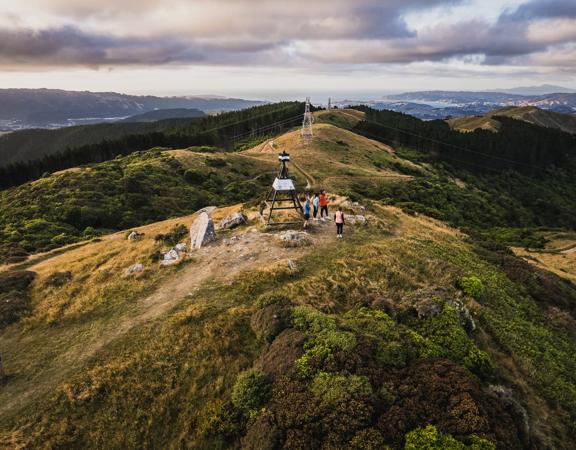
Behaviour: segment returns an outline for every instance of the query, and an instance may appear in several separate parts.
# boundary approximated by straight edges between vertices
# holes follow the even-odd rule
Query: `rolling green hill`
[[[526,199],[531,193],[575,188],[571,178],[516,173],[527,183],[525,196],[499,193],[484,171],[466,171],[418,148],[384,144],[383,128],[367,127],[369,121],[388,118],[365,111],[318,112],[312,143],[302,142],[297,129],[281,133],[238,152],[222,152],[210,147],[170,150],[154,149],[55,174],[0,192],[2,243],[37,243],[30,251],[59,247],[0,267],[0,344],[6,375],[0,383],[0,448],[20,448],[371,449],[474,449],[573,448],[576,444],[576,287],[571,281],[576,265],[557,265],[549,272],[546,258],[534,264],[534,253],[522,258],[498,242],[534,238],[535,211]],[[298,188],[328,189],[331,211],[340,205],[348,216],[343,239],[336,239],[332,221],[315,221],[299,246],[292,246],[279,239],[280,230],[263,228],[257,208],[278,164],[277,154],[285,149],[291,154],[290,168]],[[203,249],[183,254],[175,265],[161,266],[157,257],[179,242],[185,242],[197,210],[211,204],[218,240]],[[568,220],[561,231],[539,233],[560,243],[539,250],[551,256],[574,240]],[[230,231],[217,228],[221,218],[242,210],[248,223]],[[543,198],[551,212],[545,216],[563,218],[560,198]],[[360,208],[345,197],[361,202],[368,225],[351,223]],[[145,234],[137,242],[125,239],[133,228]],[[74,244],[65,245],[55,233],[64,233]],[[517,219],[527,222],[525,228],[510,228]],[[128,273],[139,262],[142,271]],[[381,133],[371,140],[367,132]]]
[[[563,114],[552,111],[545,110],[532,106],[519,107],[515,106],[509,106],[493,111],[482,116],[455,118],[447,121],[453,129],[460,131],[467,132],[473,131],[477,129],[482,129],[497,132],[501,125],[497,118],[502,116],[524,121],[536,125],[560,130],[569,133],[576,134],[576,115]]]

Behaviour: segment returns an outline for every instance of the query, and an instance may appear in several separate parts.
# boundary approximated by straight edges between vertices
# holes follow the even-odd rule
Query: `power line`
[[[300,114],[295,116],[270,124],[260,127],[255,130],[251,130],[234,136],[231,139],[235,141],[240,139],[251,135],[255,133],[258,134],[265,130],[270,130],[276,128],[274,127],[285,125],[291,122],[293,122],[300,118],[304,114]]]
[[[256,116],[252,116],[246,119],[233,122],[229,123],[216,127],[210,129],[197,132],[192,136],[196,136],[231,127],[231,126],[240,124],[252,121],[259,118],[267,116],[273,114],[279,113],[295,107],[295,105],[292,105],[276,110],[269,111],[265,113]]]

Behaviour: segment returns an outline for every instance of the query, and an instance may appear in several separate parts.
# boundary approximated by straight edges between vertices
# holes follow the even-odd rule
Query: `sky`
[[[438,89],[455,90],[485,90],[529,85],[554,84],[576,89],[576,0],[145,0],[0,0],[0,88],[55,88],[71,90],[114,91],[135,94],[171,95],[220,95],[266,99],[295,98],[307,95],[326,95],[334,98],[373,97],[391,92]]]

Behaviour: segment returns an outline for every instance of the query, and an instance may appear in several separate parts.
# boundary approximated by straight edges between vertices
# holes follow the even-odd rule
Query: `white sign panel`
[[[273,188],[277,191],[288,191],[295,190],[294,184],[293,183],[291,179],[280,179],[276,178],[273,184]]]

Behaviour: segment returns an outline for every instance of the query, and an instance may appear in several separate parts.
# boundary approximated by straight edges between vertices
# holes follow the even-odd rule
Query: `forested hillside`
[[[482,228],[503,227],[576,227],[576,180],[573,175],[576,169],[576,139],[573,135],[504,117],[498,119],[502,125],[498,133],[482,130],[466,133],[451,130],[447,124],[441,121],[425,122],[404,114],[360,108],[366,112],[365,121],[356,124],[355,131],[394,146],[402,157],[416,162],[433,164],[436,169],[433,173],[415,178],[411,183],[405,185],[357,186],[357,191],[372,198],[387,199],[390,203],[448,221],[457,226]]]
[[[261,106],[197,119],[166,121],[150,124],[121,124],[81,127],[81,136],[94,134],[93,141],[100,141],[95,143],[78,147],[59,147],[57,143],[51,143],[54,152],[28,162],[13,163],[0,168],[0,189],[21,184],[28,181],[40,178],[43,174],[78,166],[84,164],[106,161],[118,155],[126,155],[138,150],[145,150],[153,147],[182,148],[193,146],[211,145],[229,149],[249,143],[254,139],[280,132],[300,123],[303,105],[297,102],[287,102]],[[75,137],[76,129],[70,132],[63,130],[48,135],[52,137],[67,136]],[[107,137],[110,130],[120,131],[122,136],[117,138]],[[42,148],[42,132],[35,144],[35,148]],[[126,130],[139,130],[139,134],[126,134]],[[11,134],[4,137],[10,142]]]
[[[166,121],[146,123],[136,120],[132,122],[128,122],[90,125],[74,126],[51,130],[47,129],[34,129],[18,131],[0,137],[0,168],[14,163],[25,163],[29,161],[42,159],[46,156],[74,149],[87,148],[92,145],[96,145],[111,141],[122,142],[126,137],[161,132],[175,126],[175,121]]]
[[[576,157],[576,136],[558,130],[547,128],[502,116],[498,118],[502,125],[497,134],[480,129],[470,133],[461,133],[451,129],[449,125],[443,121],[423,121],[405,114],[388,111],[378,111],[365,107],[357,107],[366,113],[366,120],[362,122],[356,130],[368,134],[374,135],[394,145],[404,146],[425,152],[448,162],[454,167],[462,167],[474,172],[500,171],[510,169],[519,172],[537,175],[545,168],[551,166],[562,167]]]

